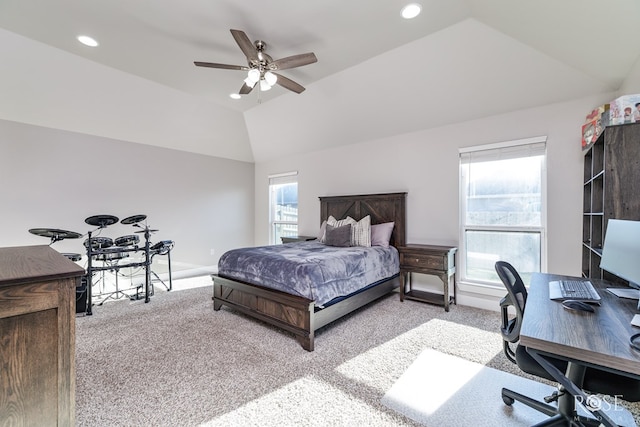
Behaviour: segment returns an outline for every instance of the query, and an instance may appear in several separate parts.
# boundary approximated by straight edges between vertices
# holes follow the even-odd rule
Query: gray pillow
[[[346,247],[351,246],[351,224],[347,224],[342,226],[335,227],[327,223],[326,227],[325,240],[325,244],[329,246]]]

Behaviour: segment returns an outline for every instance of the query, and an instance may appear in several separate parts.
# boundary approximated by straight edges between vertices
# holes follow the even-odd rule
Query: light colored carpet
[[[387,406],[426,426],[530,426],[547,419],[545,415],[518,402],[510,407],[504,404],[501,398],[501,389],[505,387],[512,390],[540,400],[554,391],[554,387],[442,353],[427,348],[415,361],[384,396],[382,402]],[[620,425],[631,426],[636,425],[630,413],[619,408],[611,410],[607,414]],[[586,416],[586,412],[580,407],[580,415]]]
[[[521,372],[502,355],[502,343],[499,332],[500,313],[454,305],[448,313],[439,307],[414,301],[400,302],[397,294],[391,294],[316,333],[315,352],[305,352],[290,334],[224,308],[213,312],[211,283],[209,278],[190,290],[174,282],[176,290],[164,293],[156,285],[156,293],[146,305],[143,301],[113,301],[94,308],[92,316],[79,316],[76,320],[76,425],[81,426],[287,426],[291,425],[322,426],[419,426],[419,422],[384,405],[381,400],[426,348],[515,374]],[[456,411],[479,411],[481,407],[458,404]],[[423,382],[426,389],[439,388],[437,381],[429,380]],[[500,401],[499,394],[490,398]]]

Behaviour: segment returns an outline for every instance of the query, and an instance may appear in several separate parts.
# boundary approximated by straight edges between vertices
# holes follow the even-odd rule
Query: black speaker
[[[81,277],[80,285],[76,287],[76,313],[85,313],[87,310],[87,276],[85,275]]]

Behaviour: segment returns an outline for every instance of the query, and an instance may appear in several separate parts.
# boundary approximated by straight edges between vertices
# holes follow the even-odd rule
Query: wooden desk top
[[[636,300],[619,298],[604,289],[608,287],[617,287],[600,280],[590,279],[602,298],[601,305],[595,307],[595,313],[570,311],[564,308],[560,302],[549,300],[548,282],[566,277],[555,275],[537,273],[532,276],[520,337],[521,344],[534,349],[572,359],[618,370],[622,373],[632,374],[640,377],[640,352],[630,348],[629,337],[636,333],[640,333],[640,329],[630,325],[631,318],[638,313]]]

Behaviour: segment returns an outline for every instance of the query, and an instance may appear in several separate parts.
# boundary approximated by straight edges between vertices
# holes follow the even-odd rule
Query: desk
[[[578,362],[623,375],[640,379],[640,352],[633,350],[629,344],[629,337],[640,330],[630,325],[631,318],[637,313],[637,301],[618,298],[604,289],[612,285],[600,280],[590,279],[602,297],[601,306],[596,308],[595,313],[575,312],[564,309],[560,302],[549,300],[548,281],[560,279],[564,276],[537,273],[532,276],[520,337],[520,344],[528,347],[528,352],[539,362],[545,353],[570,361],[567,376],[563,373],[553,372],[542,363],[543,367],[548,371],[575,396],[587,397],[580,390],[576,390],[572,383],[564,384],[572,376],[571,369],[577,366],[570,362]],[[604,425],[614,425],[605,415]]]

